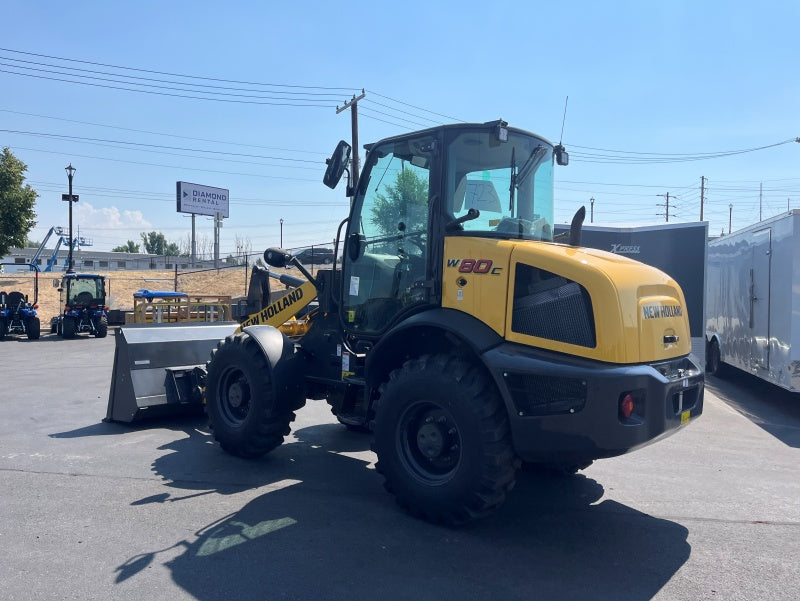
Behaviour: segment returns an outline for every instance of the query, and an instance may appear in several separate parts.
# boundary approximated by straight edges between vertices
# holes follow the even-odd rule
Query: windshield
[[[517,239],[552,240],[553,218],[553,146],[538,138],[510,130],[507,142],[499,142],[493,132],[470,131],[458,134],[449,145],[446,178],[447,185],[446,198],[451,200],[451,210],[454,218],[463,217],[472,208],[481,212],[478,218],[464,221],[461,226],[465,232]]]
[[[68,304],[75,305],[88,305],[93,303],[102,302],[104,295],[104,284],[102,279],[86,278],[77,277],[69,282],[69,296],[67,300]]]

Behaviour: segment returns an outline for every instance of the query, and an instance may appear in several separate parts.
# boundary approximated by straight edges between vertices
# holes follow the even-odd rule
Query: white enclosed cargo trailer
[[[764,220],[734,233],[711,241],[708,246],[706,317],[707,370],[713,373],[723,364],[738,368],[791,391],[800,392],[800,210],[793,210],[785,214]]]

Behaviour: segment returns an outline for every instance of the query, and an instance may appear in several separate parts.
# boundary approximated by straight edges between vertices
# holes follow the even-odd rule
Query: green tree
[[[34,206],[38,193],[27,184],[23,185],[25,178],[24,174],[27,169],[27,165],[17,158],[5,147],[0,155],[0,256],[5,256],[11,247],[25,247],[27,240],[27,235],[36,224]]]
[[[111,252],[140,253],[140,245],[129,239],[126,244],[115,247],[111,249]]]
[[[384,236],[398,233],[398,225],[401,221],[405,223],[406,231],[416,231],[425,229],[427,218],[428,182],[411,169],[406,169],[398,172],[394,185],[384,187],[387,194],[378,194],[371,210],[372,214],[372,223],[376,225]]]
[[[171,243],[167,241],[163,233],[152,231],[148,233],[141,232],[141,237],[146,253],[158,255],[180,256],[180,249],[177,243]]]

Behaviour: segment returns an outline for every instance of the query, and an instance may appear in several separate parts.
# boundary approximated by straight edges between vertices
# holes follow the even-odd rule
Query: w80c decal
[[[493,266],[493,261],[488,259],[475,259],[470,258],[466,259],[447,259],[447,267],[457,267],[459,273],[489,274],[494,275],[499,275],[503,268],[498,266]]]

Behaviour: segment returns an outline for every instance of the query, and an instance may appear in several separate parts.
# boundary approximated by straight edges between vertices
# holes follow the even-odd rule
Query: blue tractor
[[[31,303],[28,295],[20,291],[0,291],[0,341],[10,334],[25,335],[31,340],[40,338],[40,320],[36,313],[38,297],[38,270],[35,271],[34,283],[34,298]]]
[[[108,327],[105,284],[105,276],[95,274],[75,273],[65,273],[60,282],[56,281],[60,286],[62,313],[51,320],[51,332],[55,333],[64,338],[73,338],[80,333],[88,333],[99,338],[107,336]]]

